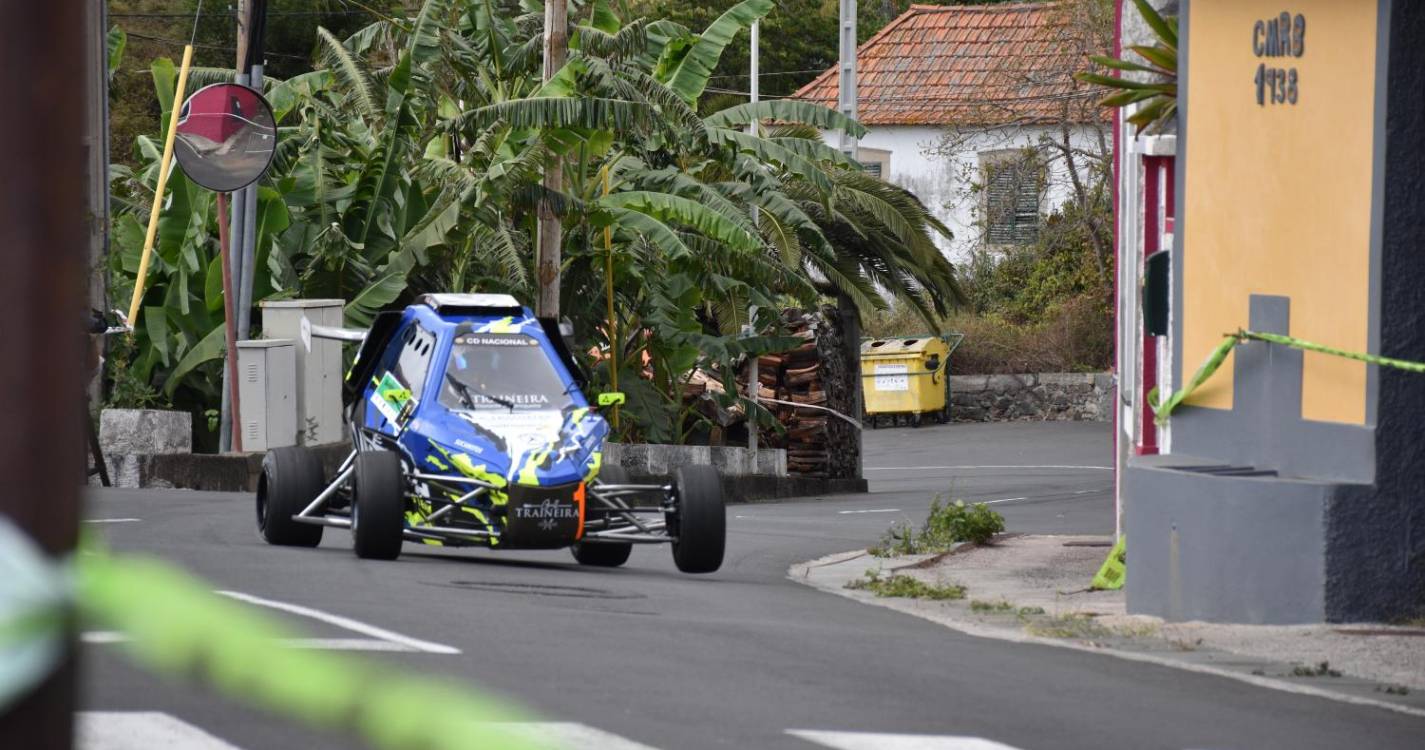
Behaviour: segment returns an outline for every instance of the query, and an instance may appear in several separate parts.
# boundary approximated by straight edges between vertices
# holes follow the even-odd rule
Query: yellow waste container
[[[889,416],[892,424],[897,423],[903,414],[917,428],[927,416],[945,424],[949,417],[949,357],[963,336],[959,334],[864,339],[861,348],[861,365],[865,418],[873,428],[879,428],[882,416]]]

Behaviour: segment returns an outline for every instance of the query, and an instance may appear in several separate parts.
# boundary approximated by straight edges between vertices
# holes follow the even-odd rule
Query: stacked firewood
[[[803,344],[784,353],[759,357],[758,365],[759,396],[791,403],[772,403],[766,404],[785,429],[781,435],[768,430],[762,433],[763,445],[786,448],[788,473],[799,476],[832,477],[855,476],[859,443],[853,430],[848,441],[838,420],[823,408],[830,408],[843,413],[853,412],[855,382],[844,377],[846,368],[841,363],[839,330],[829,323],[835,311],[829,308],[818,313],[792,309],[783,312],[783,322],[789,334],[803,340]],[[822,409],[802,408],[801,404]]]
[[[792,403],[826,407],[826,390],[822,380],[822,362],[817,343],[817,334],[821,321],[798,310],[788,310],[783,313],[783,320],[789,335],[802,339],[805,343],[785,353],[760,356],[758,364],[759,396]],[[794,475],[828,477],[827,412],[771,402],[769,408],[785,429],[784,435],[764,431],[765,445],[786,448],[788,472]]]
[[[781,313],[785,334],[800,339],[803,343],[785,352],[760,356],[757,360],[757,392],[762,406],[774,415],[783,429],[760,429],[759,446],[786,449],[789,475],[843,479],[859,476],[859,431],[824,409],[850,415],[858,414],[858,351],[849,360],[837,309],[828,307],[818,311],[786,310]],[[684,401],[702,413],[712,425],[711,444],[739,443],[745,439],[747,409],[742,401],[723,406],[715,396],[725,392],[721,381],[699,370],[684,384]],[[736,376],[740,393],[749,394],[750,361],[743,364]]]

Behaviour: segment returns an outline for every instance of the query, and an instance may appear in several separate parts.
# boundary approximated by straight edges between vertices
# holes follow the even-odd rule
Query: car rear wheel
[[[301,523],[291,519],[300,512],[324,489],[324,479],[320,460],[312,450],[301,447],[282,447],[269,451],[264,458],[256,495],[256,517],[258,530],[264,540],[273,545],[315,547],[321,542],[323,526]]]
[[[678,468],[674,476],[674,491],[676,495],[676,511],[669,528],[677,538],[672,544],[673,559],[680,571],[687,573],[709,573],[717,570],[722,563],[725,547],[725,511],[721,477],[714,467],[701,465],[690,465]]]
[[[404,520],[404,486],[400,458],[396,453],[384,450],[362,451],[355,459],[352,483],[352,521],[351,525],[355,554],[364,559],[394,560],[399,556],[403,540]]]
[[[617,567],[626,563],[630,557],[633,545],[629,543],[616,543],[580,542],[571,546],[571,551],[578,564],[599,567]],[[603,466],[600,471],[597,480],[599,484],[629,484],[629,477],[625,469],[619,466]]]

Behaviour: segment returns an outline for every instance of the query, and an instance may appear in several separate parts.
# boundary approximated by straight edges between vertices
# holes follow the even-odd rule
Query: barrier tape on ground
[[[1117,590],[1122,588],[1126,579],[1126,535],[1121,535],[1111,550],[1108,556],[1092,580],[1090,588],[1094,590]]]
[[[1174,410],[1217,371],[1233,348],[1248,340],[1262,341],[1308,351],[1341,357],[1370,364],[1418,373],[1425,373],[1425,363],[1389,358],[1371,354],[1347,351],[1279,334],[1257,332],[1241,329],[1235,333],[1227,335],[1203,363],[1184,387],[1160,403],[1156,387],[1148,393],[1147,400],[1155,415],[1155,422],[1160,426],[1166,424]]]
[[[389,750],[490,748],[518,750],[535,747],[529,739],[496,724],[529,721],[525,712],[448,680],[395,673],[388,667],[334,652],[291,648],[279,645],[294,635],[276,619],[213,593],[211,587],[171,565],[156,560],[112,555],[87,544],[70,571],[52,563],[7,519],[0,517],[0,710],[38,683],[56,665],[68,608],[73,605],[85,624],[124,632],[128,650],[144,667],[171,676],[199,679],[230,698],[321,730],[356,733],[372,746]]]

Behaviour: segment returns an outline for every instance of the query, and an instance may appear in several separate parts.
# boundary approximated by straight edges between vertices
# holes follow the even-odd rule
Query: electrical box
[[[286,339],[295,342],[296,384],[294,409],[299,443],[306,445],[340,442],[345,438],[341,399],[344,370],[342,341],[311,336],[312,325],[339,328],[344,326],[343,301],[338,299],[300,299],[261,302],[263,338]]]
[[[238,342],[239,413],[242,451],[259,452],[296,444],[298,430],[296,400],[296,344],[293,340],[265,339]]]

